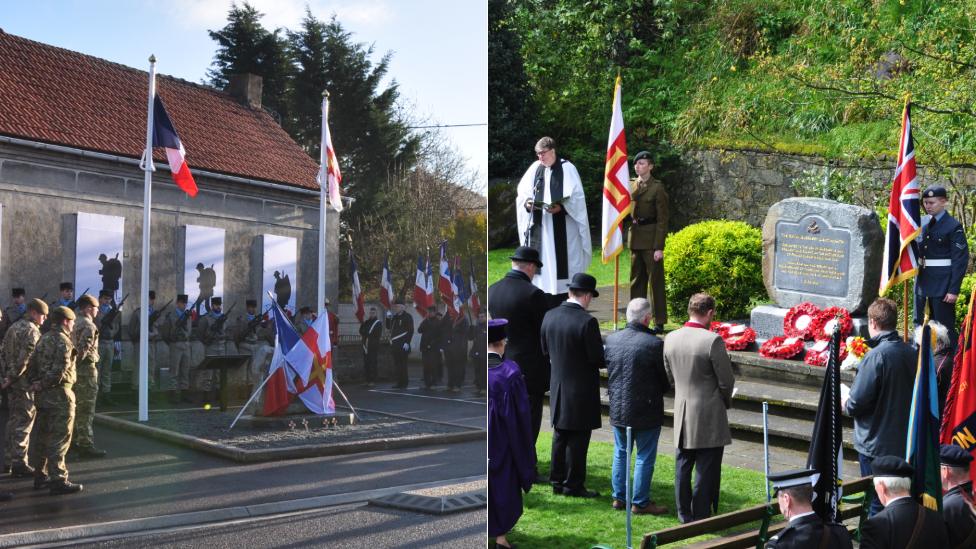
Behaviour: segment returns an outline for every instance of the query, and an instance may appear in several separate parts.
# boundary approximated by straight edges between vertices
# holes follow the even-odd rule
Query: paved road
[[[486,475],[487,440],[400,450],[254,464],[241,464],[147,438],[96,426],[96,442],[110,453],[106,459],[68,462],[72,480],[86,485],[81,494],[56,497],[33,491],[29,480],[1,479],[0,490],[15,492],[14,500],[0,507],[0,535],[21,532],[236,507],[330,495],[349,494],[352,499],[357,492]],[[471,391],[462,394],[414,389],[397,392],[377,386],[372,389],[352,386],[344,388],[355,406],[422,418],[483,427],[486,410],[485,397],[476,398]],[[405,516],[397,518],[422,530],[423,515],[411,519]],[[380,521],[385,512],[362,511],[364,522],[368,516]],[[487,520],[484,509],[480,515],[482,533]],[[5,423],[5,413],[0,413],[0,431]],[[337,519],[330,517],[328,522],[338,524]],[[376,547],[384,546],[378,536]],[[288,536],[278,539],[292,541]]]

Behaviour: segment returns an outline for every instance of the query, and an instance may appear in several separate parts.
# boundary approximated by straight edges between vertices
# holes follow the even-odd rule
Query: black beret
[[[24,296],[26,293],[24,288],[12,288],[12,297],[17,297]]]
[[[492,319],[488,321],[488,342],[493,343],[501,340],[507,338],[507,330],[506,326],[508,322],[506,319]]]
[[[247,299],[246,302],[246,306],[249,307],[256,307],[257,305],[257,300],[253,299]]]
[[[64,291],[65,290],[73,290],[73,284],[70,282],[62,282],[60,285],[60,290]]]
[[[941,463],[948,466],[968,469],[974,458],[970,453],[959,446],[952,444],[942,444],[940,450],[940,457]]]
[[[212,297],[210,301],[212,306],[213,305],[221,305],[222,303],[222,298],[220,297]]]
[[[914,475],[914,468],[907,462],[903,459],[896,456],[881,456],[874,459],[871,463],[872,473],[874,477],[887,477],[910,478]]]
[[[947,198],[947,192],[945,188],[941,186],[931,186],[926,189],[923,194],[923,198],[932,198],[936,197]]]
[[[650,153],[647,151],[640,151],[634,156],[633,161],[635,163],[640,160],[646,160],[653,163],[653,160]]]

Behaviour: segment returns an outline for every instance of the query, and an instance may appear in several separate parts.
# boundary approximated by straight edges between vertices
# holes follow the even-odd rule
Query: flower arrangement
[[[813,339],[814,335],[812,330],[815,320],[819,315],[821,311],[817,306],[809,302],[803,302],[789,309],[784,318],[784,334],[788,337],[799,337],[805,340],[809,340]]]
[[[853,329],[853,323],[850,315],[848,311],[841,307],[828,307],[820,312],[811,324],[811,331],[814,339],[818,341],[829,341],[836,323],[840,323],[841,338],[846,339],[850,334]]]
[[[820,340],[805,353],[804,363],[812,366],[823,367],[827,365],[829,346],[829,340]],[[847,344],[841,343],[839,358],[843,362],[848,356]]]
[[[756,340],[756,334],[754,330],[742,324],[712,322],[710,327],[712,331],[718,333],[722,338],[727,350],[731,350],[740,351],[745,349]]]
[[[845,347],[849,350],[848,357],[842,361],[841,370],[856,370],[859,363],[869,349],[864,338],[859,336],[853,336],[847,338]]]
[[[763,343],[759,351],[760,355],[767,358],[782,359],[790,359],[796,356],[802,352],[804,348],[803,339],[799,337],[776,336]]]

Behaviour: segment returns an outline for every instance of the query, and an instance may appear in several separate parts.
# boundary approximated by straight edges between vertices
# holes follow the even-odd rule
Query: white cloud
[[[286,0],[249,0],[249,4],[265,15],[261,20],[265,27],[271,29],[282,27],[297,31],[305,14],[306,5],[310,8],[314,17],[327,21],[334,13],[345,27],[381,27],[393,20],[394,13],[393,6],[384,1]],[[165,11],[168,17],[172,17],[175,23],[191,28],[213,29],[221,28],[225,23],[231,4],[229,0],[170,0]],[[150,6],[160,7],[159,3],[154,3]]]

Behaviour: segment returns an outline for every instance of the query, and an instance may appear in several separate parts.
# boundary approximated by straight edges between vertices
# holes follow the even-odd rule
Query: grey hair
[[[628,303],[626,311],[626,318],[627,322],[641,322],[651,311],[651,306],[648,300],[644,298],[635,298]]]
[[[906,477],[874,477],[873,482],[876,489],[880,485],[884,485],[888,493],[901,494],[910,493],[911,489],[911,479]]]
[[[951,344],[948,329],[941,323],[934,320],[930,320],[929,325],[936,338],[936,347],[933,352],[941,351],[950,348]],[[922,326],[917,326],[915,330],[915,342],[920,345],[922,335]]]
[[[539,139],[535,145],[534,149],[536,153],[540,153],[547,150],[555,149],[556,144],[554,139],[550,137],[546,136]]]

